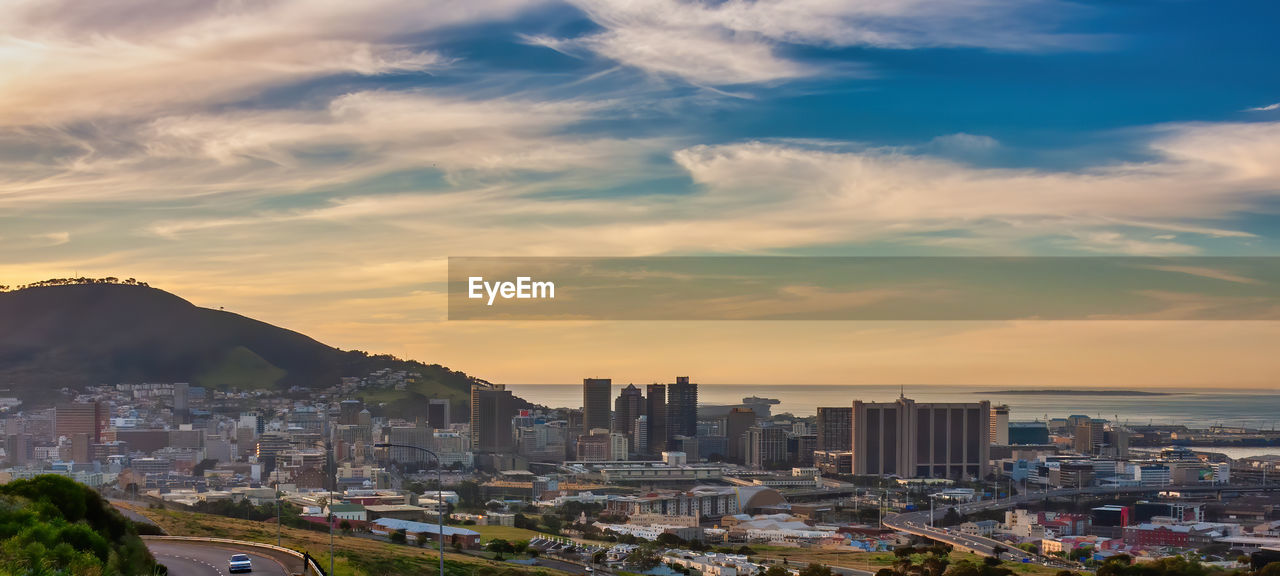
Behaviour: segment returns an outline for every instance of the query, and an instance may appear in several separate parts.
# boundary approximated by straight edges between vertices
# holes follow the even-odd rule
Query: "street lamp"
[[[445,576],[444,559],[444,549],[443,512],[444,512],[442,462],[438,455],[434,452],[428,449],[422,447],[410,445],[384,442],[384,443],[374,443],[374,448],[401,448],[414,449],[429,454],[435,460],[437,476],[437,500],[438,522],[439,560],[440,576]]]

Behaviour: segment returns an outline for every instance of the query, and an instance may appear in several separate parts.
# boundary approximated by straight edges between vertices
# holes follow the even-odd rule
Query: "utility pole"
[[[445,535],[443,529],[443,515],[445,508],[445,503],[443,499],[443,477],[442,473],[443,465],[438,455],[434,452],[425,448],[411,445],[388,443],[374,443],[374,448],[389,448],[393,447],[415,449],[426,453],[435,458],[437,478],[437,500],[436,504],[438,515],[438,537],[439,547],[438,551],[440,576],[445,576],[444,547]]]

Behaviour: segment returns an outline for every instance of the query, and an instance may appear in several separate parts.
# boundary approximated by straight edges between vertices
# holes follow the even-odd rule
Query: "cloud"
[[[911,0],[892,2],[850,2],[839,0],[735,0],[723,3],[692,0],[656,0],[645,2],[622,0],[569,0],[602,29],[576,38],[553,40],[543,37],[538,42],[562,51],[586,50],[651,73],[680,78],[695,84],[717,86],[776,82],[831,72],[828,67],[806,63],[788,55],[788,46],[850,47],[861,46],[890,49],[910,49],[928,47],[971,47],[1012,51],[1031,51],[1084,48],[1083,38],[1050,30],[1058,18],[1073,11],[1068,4],[1051,0],[1016,1],[1000,0]],[[1092,38],[1094,46],[1102,39]]]
[[[1215,237],[1250,237],[1249,233],[1188,224],[1192,220],[1227,219],[1280,192],[1280,167],[1270,160],[1280,156],[1280,123],[1164,126],[1149,148],[1161,158],[1150,163],[1103,166],[1079,172],[1023,169],[987,169],[929,156],[908,154],[894,149],[843,151],[792,143],[758,141],[686,148],[675,153],[675,160],[705,192],[694,204],[706,212],[735,215],[752,206],[752,229],[766,238],[770,232],[799,228],[834,242],[908,234],[933,229],[962,229],[980,237],[997,229],[1014,227],[1021,236],[1057,237],[1076,249],[1112,253],[1152,255],[1196,254],[1198,247],[1164,238],[1136,236],[1117,230],[1116,226],[1170,230]]]
[[[1224,270],[1206,267],[1196,266],[1149,266],[1150,269],[1181,273],[1199,277],[1221,280],[1227,282],[1252,285],[1258,285],[1263,283],[1259,280],[1237,274]]]
[[[1246,109],[1246,111],[1271,111],[1280,110],[1280,103],[1276,103],[1268,105],[1259,107],[1254,107]]]
[[[36,240],[46,247],[63,245],[71,241],[71,233],[64,231],[59,232],[54,232],[31,235],[31,239]]]
[[[291,0],[263,3],[220,3],[155,0],[132,0],[87,7],[68,0],[45,2],[27,0],[0,4],[0,107],[0,125],[34,125],[116,117],[144,117],[156,113],[231,102],[259,94],[262,90],[333,75],[376,75],[434,70],[450,63],[449,57],[405,42],[405,37],[451,26],[510,18],[539,3],[514,0],[479,2],[377,0],[355,3]]]
[[[481,99],[414,90],[356,92],[342,95],[320,109],[236,110],[165,116],[146,123],[116,126],[109,139],[99,135],[76,136],[61,132],[28,134],[27,140],[62,140],[63,156],[38,168],[0,172],[0,204],[45,205],[89,201],[154,201],[159,190],[168,198],[291,195],[407,171],[442,173],[449,184],[472,189],[484,187],[487,179],[509,180],[519,175],[565,173],[562,185],[578,179],[580,186],[636,177],[650,152],[663,144],[661,139],[633,139],[568,133],[573,124],[600,117],[610,103],[573,100],[544,101],[507,98]]]

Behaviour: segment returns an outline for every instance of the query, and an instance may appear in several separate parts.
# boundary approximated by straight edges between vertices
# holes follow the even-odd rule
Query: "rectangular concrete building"
[[[906,478],[984,478],[988,473],[991,409],[989,401],[969,403],[920,403],[903,397],[893,402],[873,403],[854,401],[852,408],[852,427],[853,475],[893,475]]]

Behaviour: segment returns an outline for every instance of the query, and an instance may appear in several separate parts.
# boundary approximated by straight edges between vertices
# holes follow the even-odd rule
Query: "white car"
[[[252,566],[250,556],[243,554],[238,554],[231,556],[228,562],[228,573],[247,572],[252,572]]]

